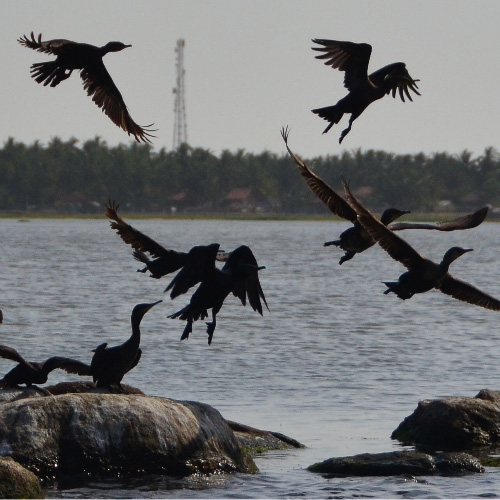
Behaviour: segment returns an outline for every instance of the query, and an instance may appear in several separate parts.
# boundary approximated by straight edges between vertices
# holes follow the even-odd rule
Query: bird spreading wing
[[[449,231],[469,229],[479,226],[484,220],[488,212],[488,207],[484,207],[471,214],[468,214],[448,221],[444,221],[433,223],[421,223],[403,222],[391,223],[388,227],[393,231],[409,229],[422,229],[444,231]]]
[[[31,366],[31,364],[27,361],[13,348],[4,345],[0,345],[0,357],[14,361],[22,364],[27,366]]]
[[[356,43],[345,41],[338,41],[323,39],[314,39],[311,41],[323,47],[313,47],[313,50],[323,52],[315,58],[325,60],[324,64],[330,66],[335,69],[345,72],[344,81],[344,86],[351,91],[367,80],[368,76],[368,66],[372,50],[371,45],[364,43]]]
[[[325,205],[329,208],[331,212],[338,216],[354,223],[357,221],[357,215],[355,211],[347,202],[347,201],[338,194],[324,181],[307,167],[301,159],[290,150],[288,143],[289,127],[285,127],[281,129],[281,134],[286,146],[288,152],[299,168],[300,173],[304,178],[311,189]]]
[[[69,358],[56,356],[48,359],[43,363],[43,367],[42,369],[48,373],[55,369],[61,369],[71,374],[75,374],[83,376],[92,376],[91,366],[80,361]]]
[[[257,270],[258,266],[257,260],[249,247],[245,245],[241,245],[230,253],[226,262],[221,271],[231,272],[241,265],[250,265],[255,267],[256,271],[249,274],[246,279],[237,281],[232,291],[234,295],[240,299],[243,305],[246,305],[247,297],[249,303],[253,310],[259,312],[262,316],[263,312],[261,298],[269,312],[269,308],[264,293],[261,286]]]
[[[147,252],[154,257],[162,257],[173,260],[175,270],[179,269],[185,261],[185,253],[166,248],[159,244],[151,238],[134,228],[119,217],[117,213],[119,206],[115,201],[108,200],[108,203],[105,208],[105,213],[108,218],[112,220],[110,223],[111,228],[114,229],[124,242],[129,245],[135,250],[142,252]],[[179,262],[178,268],[176,266],[178,260]]]
[[[347,199],[350,204],[357,213],[357,218],[361,224],[375,241],[394,259],[400,262],[409,269],[414,266],[424,258],[416,250],[386,226],[359,202],[359,200],[352,194],[346,181],[342,179],[343,184]]]
[[[116,86],[103,63],[101,59],[92,66],[88,66],[81,70],[80,75],[82,79],[88,96],[92,97],[92,101],[110,118],[113,123],[135,138],[139,142],[144,142],[151,143],[150,137],[156,137],[152,134],[155,130],[150,128],[153,124],[144,126],[138,125],[132,118],[120,92]]]
[[[41,32],[36,40],[33,32],[32,31],[29,39],[25,34],[17,40],[22,45],[39,52],[54,55],[59,55],[64,47],[76,43],[69,40],[63,39],[55,39],[47,41],[42,41],[42,36]]]
[[[457,279],[448,274],[437,287],[441,291],[446,294],[451,296],[456,299],[493,310],[500,310],[500,301],[471,285],[463,281]]]
[[[216,243],[203,246],[195,246],[188,252],[185,263],[181,269],[166,288],[165,292],[172,290],[170,295],[172,299],[187,292],[191,287],[204,280],[207,275],[215,268],[215,263],[219,250],[220,245]]]

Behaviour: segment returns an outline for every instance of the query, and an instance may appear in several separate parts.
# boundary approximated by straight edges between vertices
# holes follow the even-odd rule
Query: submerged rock
[[[404,444],[412,444],[430,450],[470,450],[477,447],[494,446],[500,444],[500,392],[483,389],[474,397],[451,397],[433,400],[426,400],[419,402],[413,414],[405,418],[393,432],[391,437],[400,441]]]
[[[416,476],[437,474],[442,475],[453,475],[471,472],[484,472],[484,469],[476,458],[464,453],[445,453],[432,456],[428,454],[414,451],[396,451],[384,453],[372,454],[367,453],[353,456],[333,458],[311,465],[308,469],[313,472],[324,473],[341,476],[381,476],[404,475]]]
[[[15,461],[9,458],[1,457],[0,460],[0,498],[44,498],[40,482],[34,473],[28,470]]]
[[[294,439],[277,432],[267,431],[258,429],[231,421],[227,421],[233,431],[240,445],[248,452],[253,455],[267,451],[274,450],[280,450],[294,448],[304,448],[304,445]]]

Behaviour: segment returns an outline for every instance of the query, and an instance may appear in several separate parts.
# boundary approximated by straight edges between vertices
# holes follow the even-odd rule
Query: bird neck
[[[137,344],[137,347],[140,343],[140,336],[141,338],[140,325],[141,319],[137,320],[138,319],[132,319],[132,334],[131,336],[126,343],[129,344]]]

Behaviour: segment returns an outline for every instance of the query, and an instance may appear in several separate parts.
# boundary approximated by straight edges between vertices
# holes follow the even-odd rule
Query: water
[[[228,251],[247,243],[265,269],[259,275],[271,312],[262,317],[230,296],[219,314],[213,343],[209,348],[203,323],[196,323],[188,341],[179,341],[185,322],[166,318],[189,301],[187,296],[172,301],[162,292],[169,280],[155,280],[135,271],[139,265],[105,219],[92,221],[74,220],[0,220],[4,246],[0,272],[3,288],[0,306],[6,319],[0,328],[1,340],[36,362],[55,354],[90,361],[92,348],[105,341],[114,346],[130,336],[130,311],[136,303],[164,298],[164,302],[150,311],[142,322],[142,362],[123,380],[149,394],[183,400],[195,400],[214,405],[226,418],[259,428],[282,432],[306,444],[306,449],[272,452],[255,458],[260,474],[178,479],[159,477],[113,479],[81,485],[62,483],[46,492],[48,497],[134,497],[265,498],[304,497],[313,498],[380,497],[391,498],[500,496],[500,472],[489,467],[484,474],[452,478],[328,478],[306,471],[308,465],[335,456],[392,451],[402,448],[389,435],[422,399],[454,395],[474,396],[482,388],[498,389],[498,313],[457,301],[434,290],[404,302],[391,295],[385,296],[382,281],[395,279],[405,269],[376,246],[339,267],[340,249],[321,245],[337,236],[349,224],[340,222],[174,221],[134,220],[132,225],[168,247],[184,251],[194,245],[218,242]],[[498,243],[500,224],[486,223],[470,231],[448,233],[408,231],[401,234],[426,256],[438,261],[450,246],[457,245],[476,249],[453,263],[451,273],[500,298]],[[58,369],[50,374],[50,384],[73,378]],[[0,374],[10,370],[12,362],[0,358]]]

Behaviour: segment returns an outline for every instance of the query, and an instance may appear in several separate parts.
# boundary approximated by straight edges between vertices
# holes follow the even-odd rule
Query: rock
[[[500,441],[500,392],[483,389],[474,398],[468,397],[451,397],[433,400],[426,400],[419,402],[413,414],[405,418],[393,432],[390,438],[399,440],[404,444],[412,444],[427,450],[469,450],[479,447],[498,445]]]
[[[381,476],[404,475],[418,476],[425,475],[452,475],[470,472],[484,472],[484,469],[476,458],[464,453],[445,453],[432,456],[425,453],[414,451],[397,451],[384,453],[372,454],[367,453],[353,456],[333,458],[312,465],[307,469],[313,472],[324,473],[341,476]]]
[[[280,433],[269,431],[265,431],[231,421],[227,421],[233,431],[240,445],[248,452],[253,455],[267,451],[274,450],[278,450],[294,448],[302,448],[305,446],[294,439]]]
[[[2,457],[0,459],[0,498],[44,498],[40,482],[34,473],[28,470],[10,458]]]
[[[22,465],[36,472],[43,479],[62,475],[78,474],[134,472],[159,473],[182,476],[194,473],[243,472],[256,472],[257,468],[249,455],[242,450],[231,428],[218,411],[206,404],[129,394],[71,393],[54,396],[21,399],[0,404],[0,449],[2,455],[9,455]]]

